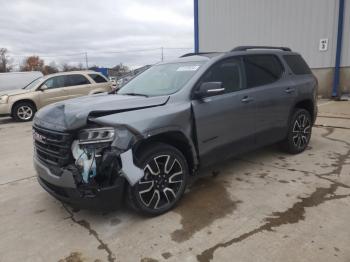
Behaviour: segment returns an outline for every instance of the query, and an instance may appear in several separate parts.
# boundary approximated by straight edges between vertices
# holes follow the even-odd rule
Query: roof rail
[[[179,56],[181,57],[179,58],[192,56],[199,55],[212,54],[216,52],[200,52],[198,53],[187,53],[181,56]]]
[[[285,51],[293,51],[290,48],[286,47],[281,47],[265,46],[238,46],[231,50],[231,52],[234,51],[246,51],[250,49],[277,49]]]

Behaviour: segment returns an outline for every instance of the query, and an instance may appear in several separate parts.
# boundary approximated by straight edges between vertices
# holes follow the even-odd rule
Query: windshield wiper
[[[137,93],[123,93],[122,95],[137,96],[150,97],[148,95]]]

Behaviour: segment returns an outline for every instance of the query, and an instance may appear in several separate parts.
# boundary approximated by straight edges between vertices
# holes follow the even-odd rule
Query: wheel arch
[[[297,108],[305,109],[306,110],[310,113],[312,120],[316,119],[315,118],[314,105],[314,101],[313,103],[312,99],[304,99],[299,101],[294,105],[293,111]]]
[[[37,110],[38,109],[36,104],[33,100],[29,99],[20,99],[12,103],[11,109],[10,111],[12,116],[14,112],[13,113],[14,107],[20,103],[31,103],[34,107],[36,112]]]
[[[134,145],[133,149],[136,157],[141,152],[142,148],[153,145],[152,143],[158,142],[170,145],[178,149],[184,156],[189,166],[190,174],[193,174],[197,168],[198,164],[197,155],[193,143],[187,138],[183,132],[179,131],[168,131],[156,134],[139,141]]]

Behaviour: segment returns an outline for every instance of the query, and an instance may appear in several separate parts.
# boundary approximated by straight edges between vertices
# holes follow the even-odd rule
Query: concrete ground
[[[71,209],[52,198],[37,184],[32,164],[32,150],[31,123],[15,123],[8,119],[0,119],[0,261],[60,261],[65,262],[94,261],[242,261],[309,261],[350,261],[350,102],[320,101],[320,115],[317,121],[309,148],[302,154],[292,156],[282,153],[274,146],[259,150],[214,167],[206,172],[207,176],[194,183],[174,210],[157,218],[145,218],[125,209],[108,213]]]

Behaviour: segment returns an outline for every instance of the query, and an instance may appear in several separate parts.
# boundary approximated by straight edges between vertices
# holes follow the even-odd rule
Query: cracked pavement
[[[350,261],[350,102],[320,101],[319,114],[309,148],[302,154],[291,156],[280,151],[277,146],[267,147],[219,164],[203,172],[204,176],[193,183],[178,206],[171,212],[157,218],[145,218],[125,208],[112,212],[102,212],[72,209],[49,196],[37,183],[32,165],[32,143],[30,123],[15,123],[8,119],[0,119],[0,216],[0,262],[23,261],[58,261],[63,262],[96,261],[201,261],[326,261]]]

